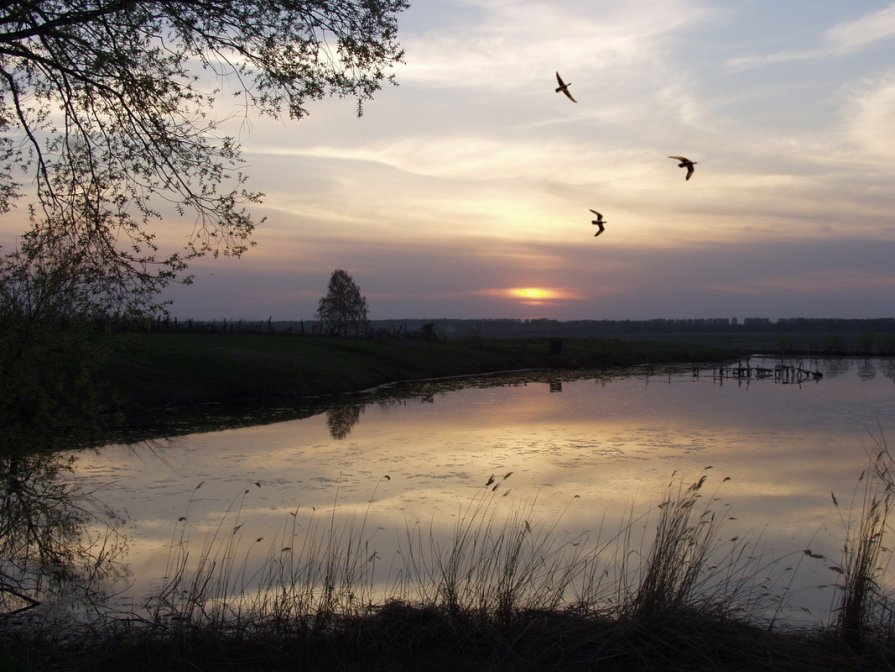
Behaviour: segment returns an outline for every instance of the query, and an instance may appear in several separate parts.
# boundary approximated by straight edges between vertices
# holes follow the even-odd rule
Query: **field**
[[[502,340],[469,339],[435,342],[405,339],[348,339],[252,334],[129,333],[115,340],[107,369],[107,379],[117,391],[128,417],[171,407],[214,402],[263,402],[357,391],[400,380],[432,378],[535,368],[613,368],[648,363],[669,363],[714,361],[741,356],[744,351],[723,347],[615,339],[552,339]]]

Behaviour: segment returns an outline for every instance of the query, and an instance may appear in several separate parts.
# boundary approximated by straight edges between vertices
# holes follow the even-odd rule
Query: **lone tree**
[[[325,328],[330,335],[344,335],[351,331],[356,335],[368,322],[368,314],[366,297],[361,295],[360,290],[351,277],[346,271],[339,269],[333,272],[329,282],[327,295],[321,298],[315,316],[317,320],[323,323]]]
[[[403,56],[397,41],[397,15],[409,6],[407,0],[259,0],[247,3],[217,0],[35,0],[2,3],[0,7],[0,213],[8,211],[16,198],[27,195],[30,224],[15,248],[0,259],[0,307],[21,314],[144,312],[158,308],[155,297],[170,281],[190,281],[185,274],[189,261],[206,254],[239,256],[253,244],[251,236],[256,223],[247,207],[260,202],[262,194],[246,189],[239,146],[216,128],[215,99],[234,96],[246,116],[251,111],[276,118],[306,116],[308,101],[331,95],[356,97],[359,107],[394,76],[388,72]],[[183,248],[163,251],[156,230],[164,216],[189,216]]]

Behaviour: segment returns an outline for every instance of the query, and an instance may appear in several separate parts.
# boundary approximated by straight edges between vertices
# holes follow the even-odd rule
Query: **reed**
[[[881,431],[879,437],[871,435],[874,443],[874,452],[871,456],[869,468],[860,474],[849,512],[840,514],[844,532],[841,564],[829,568],[841,575],[841,579],[838,603],[835,610],[837,631],[842,640],[853,650],[858,651],[863,647],[866,638],[871,632],[881,630],[886,634],[891,633],[893,618],[893,605],[884,592],[881,585],[891,553],[883,544],[885,532],[890,528],[888,517],[895,492],[895,481],[892,477],[895,460],[889,451],[884,435]],[[834,493],[830,493],[835,507],[839,511],[839,502]],[[857,508],[857,517],[853,512]]]
[[[759,586],[755,575],[766,574],[774,563],[754,551],[755,543],[721,535],[725,509],[715,496],[702,498],[707,475],[688,485],[679,479],[668,485],[666,495],[653,511],[658,512],[653,539],[648,541],[649,513],[634,516],[633,506],[618,530],[607,532],[602,524],[596,538],[564,536],[557,531],[562,516],[546,524],[535,519],[535,502],[503,506],[507,476],[490,478],[463,507],[447,540],[439,537],[432,528],[406,522],[398,545],[397,556],[384,579],[376,568],[382,562],[367,529],[368,511],[342,525],[336,520],[337,500],[326,516],[297,508],[281,531],[266,542],[244,543],[240,511],[250,488],[233,500],[224,518],[205,539],[195,561],[190,559],[189,519],[190,503],[173,536],[163,585],[148,603],[151,621],[219,627],[251,621],[292,622],[319,629],[335,618],[365,614],[390,601],[439,609],[452,616],[508,623],[519,612],[564,610],[645,620],[699,608],[751,617],[758,613],[757,604],[768,595],[767,579]]]
[[[407,669],[485,668],[490,669],[631,669],[660,669],[682,657],[692,669],[718,669],[734,658],[747,669],[849,669],[870,631],[881,627],[879,558],[888,505],[887,495],[867,495],[859,519],[848,523],[842,566],[843,582],[835,640],[796,638],[773,629],[789,596],[788,567],[762,550],[761,541],[724,533],[730,511],[718,495],[724,481],[711,488],[707,472],[692,482],[673,477],[658,505],[638,514],[633,503],[616,530],[602,522],[594,538],[563,534],[559,522],[537,522],[534,501],[523,505],[503,496],[511,475],[490,477],[461,508],[450,534],[438,536],[433,525],[405,522],[393,561],[384,562],[377,551],[367,509],[349,517],[338,517],[338,494],[330,510],[295,509],[279,532],[264,540],[242,527],[241,510],[252,485],[234,499],[225,517],[204,539],[200,552],[191,551],[190,503],[173,536],[166,580],[148,604],[153,631],[187,643],[217,641],[219,648],[300,646],[303,656],[348,669],[369,657],[409,660]],[[430,652],[440,650],[445,666],[437,667]],[[750,658],[758,650],[774,664]],[[836,648],[836,641],[846,642],[848,653]],[[791,661],[811,661],[800,668]]]
[[[705,491],[708,475],[704,474],[689,484],[683,479],[673,477],[666,487],[665,496],[652,513],[657,515],[654,527],[648,515],[639,520],[629,513],[629,523],[622,532],[622,543],[617,544],[613,565],[616,569],[617,616],[642,623],[667,622],[693,613],[708,616],[739,619],[745,622],[756,623],[772,619],[777,606],[786,599],[787,588],[783,580],[786,571],[780,558],[775,558],[763,547],[761,535],[724,534],[725,523],[730,517],[729,507],[720,503],[719,490],[726,478],[707,497]],[[642,532],[638,542],[633,536],[638,528]]]
[[[520,610],[556,610],[566,603],[585,567],[588,550],[579,537],[563,540],[556,533],[556,521],[550,524],[536,523],[533,517],[535,502],[511,510],[500,518],[496,504],[502,493],[497,490],[503,482],[487,483],[472,499],[458,520],[448,544],[441,545],[433,534],[427,545],[418,527],[407,531],[406,557],[412,558],[417,601],[441,608],[453,615],[472,614],[506,623]]]
[[[263,536],[247,540],[240,515],[246,497],[251,490],[250,486],[235,498],[214,530],[204,539],[194,567],[190,566],[189,512],[192,499],[173,536],[163,584],[147,603],[151,622],[181,629],[210,628],[223,631],[289,626],[311,631],[319,631],[331,627],[334,619],[364,612],[372,603],[373,570],[376,554],[370,550],[365,514],[361,519],[352,518],[344,528],[335,523],[338,496],[327,518],[312,509],[297,509],[290,513],[290,520],[279,533],[266,540]]]
[[[707,564],[713,540],[717,535],[719,525],[715,515],[710,509],[706,508],[699,512],[694,511],[701,496],[700,492],[707,478],[704,474],[700,479],[684,488],[683,484],[678,484],[676,492],[672,492],[658,505],[659,515],[654,541],[649,549],[638,586],[625,601],[624,610],[639,619],[652,619],[661,615],[678,612],[690,603],[696,585]]]

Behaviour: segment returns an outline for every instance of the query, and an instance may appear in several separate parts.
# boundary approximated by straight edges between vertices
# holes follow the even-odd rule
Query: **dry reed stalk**
[[[635,545],[634,530],[644,518],[634,518],[632,506],[626,527],[619,533],[620,547],[616,549],[617,585],[617,614],[621,617],[655,621],[690,611],[730,618],[735,616],[756,621],[767,608],[767,601],[779,582],[779,561],[769,557],[759,544],[760,539],[751,539],[744,535],[724,536],[720,534],[727,519],[725,506],[718,506],[717,489],[711,496],[703,498],[707,475],[703,475],[687,486],[682,478],[669,482],[665,498],[659,505],[654,537],[647,542],[647,524],[643,523],[639,545]]]
[[[374,578],[378,555],[366,531],[368,511],[341,524],[337,519],[338,496],[329,514],[297,509],[279,534],[269,538],[266,558],[258,571],[249,572],[248,556],[239,546],[241,501],[234,500],[225,518],[207,538],[193,568],[189,567],[189,527],[184,523],[174,531],[166,582],[152,603],[156,623],[220,628],[247,627],[277,631],[330,632],[346,620],[379,612],[377,605],[401,604],[442,613],[454,624],[474,621],[486,629],[510,627],[523,613],[573,613],[581,617],[631,617],[654,619],[686,609],[724,615],[757,613],[766,586],[756,587],[757,559],[746,551],[746,541],[720,540],[721,519],[712,497],[697,511],[706,477],[690,485],[669,483],[652,542],[646,539],[647,514],[634,516],[633,504],[619,532],[604,539],[605,519],[594,541],[583,535],[567,539],[557,532],[561,516],[550,525],[535,521],[535,501],[526,505],[504,498],[491,479],[462,508],[446,541],[436,534],[433,522],[429,529],[407,523],[386,582],[377,584]],[[635,531],[644,522],[640,546],[646,553],[634,551]]]
[[[857,520],[852,519],[850,510],[847,518],[840,512],[845,534],[841,564],[829,568],[842,575],[841,591],[836,610],[836,626],[839,636],[853,651],[860,651],[869,632],[881,624],[883,613],[891,610],[881,588],[889,555],[882,543],[894,491],[889,469],[892,459],[883,437],[877,444],[878,452],[869,469],[862,472],[858,480],[860,492],[860,513]],[[831,493],[834,505],[839,510],[839,504],[835,494]],[[881,562],[883,553],[887,557]]]
[[[553,609],[566,602],[575,582],[586,566],[582,559],[586,552],[579,539],[563,542],[555,537],[557,521],[550,525],[532,524],[535,502],[513,509],[504,519],[498,520],[499,493],[491,487],[492,481],[470,501],[458,517],[448,546],[442,546],[432,534],[427,549],[415,533],[408,532],[408,546],[405,556],[412,559],[411,571],[418,577],[434,579],[437,587],[433,593],[428,593],[429,603],[438,605],[454,616],[473,614],[508,621],[517,611],[527,609]],[[421,567],[435,568],[421,571]]]
[[[707,559],[720,524],[711,510],[707,508],[697,514],[694,509],[700,497],[700,491],[707,477],[704,475],[686,488],[680,482],[676,493],[670,493],[659,506],[660,511],[654,541],[650,549],[641,581],[630,605],[630,613],[638,618],[649,619],[678,611],[689,603],[695,585],[707,563]]]

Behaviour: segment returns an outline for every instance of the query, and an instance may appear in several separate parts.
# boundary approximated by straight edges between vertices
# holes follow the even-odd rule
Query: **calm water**
[[[394,387],[392,397],[359,399],[307,418],[238,429],[193,434],[146,445],[113,445],[75,456],[74,477],[100,501],[125,517],[118,528],[127,540],[128,578],[118,583],[125,599],[137,604],[160,584],[174,538],[185,532],[196,556],[215,530],[238,539],[248,564],[277,553],[283,530],[314,515],[344,525],[363,520],[365,544],[385,575],[394,574],[400,539],[408,529],[424,530],[427,536],[445,539],[493,474],[495,506],[525,511],[526,521],[555,527],[557,538],[594,541],[635,511],[647,511],[660,501],[673,474],[688,483],[708,474],[705,492],[716,496],[726,518],[723,535],[750,541],[764,553],[799,560],[805,548],[837,559],[843,536],[843,518],[858,490],[858,479],[881,433],[895,436],[895,361],[875,360],[802,360],[804,368],[822,371],[824,378],[788,385],[769,379],[743,381],[714,379],[711,371],[668,373],[661,371],[565,378],[560,374],[519,374],[459,382]],[[824,561],[802,562],[790,595],[790,608],[823,622],[831,597],[829,586],[837,578]],[[750,364],[774,367],[774,361],[753,358]]]

